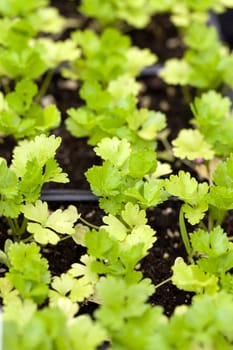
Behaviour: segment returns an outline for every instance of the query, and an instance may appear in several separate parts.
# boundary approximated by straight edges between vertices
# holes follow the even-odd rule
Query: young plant
[[[18,139],[31,137],[41,133],[45,133],[58,126],[61,120],[60,113],[55,105],[49,105],[43,109],[39,104],[34,101],[34,97],[38,94],[38,86],[31,80],[27,79],[23,79],[16,84],[14,91],[8,93],[4,96],[1,92],[0,95],[1,104],[0,111],[0,130],[3,135],[11,135]]]
[[[23,234],[25,230],[25,222],[24,220],[20,228],[18,218],[23,209],[22,204],[35,203],[40,196],[43,185],[48,182],[59,182],[64,183],[68,182],[67,176],[58,165],[54,157],[57,149],[60,145],[61,139],[53,135],[48,137],[41,135],[30,141],[25,140],[21,141],[14,149],[13,154],[13,159],[10,166],[8,167],[5,159],[1,158],[0,161],[1,174],[0,179],[0,191],[1,195],[0,206],[0,212],[7,218],[12,230],[12,234],[19,236]]]
[[[152,307],[147,303],[147,299],[151,296],[154,291],[154,287],[149,279],[144,279],[136,283],[129,282],[121,278],[108,277],[101,279],[97,286],[97,294],[100,300],[101,304],[100,308],[95,313],[95,317],[106,330],[111,344],[111,349],[123,349],[138,350],[143,349],[147,350],[152,349],[156,343],[154,338],[166,321],[166,317],[162,313],[162,309],[159,307]]]
[[[41,256],[39,247],[36,243],[26,244],[22,242],[14,243],[8,244],[6,253],[9,270],[8,271],[3,278],[13,286],[11,287],[16,289],[18,295],[23,299],[31,299],[37,303],[40,304],[44,302],[48,295],[49,289],[49,285],[51,277],[47,260]],[[2,299],[8,304],[9,302],[9,295],[7,295]]]
[[[122,75],[127,74],[133,77],[138,75],[142,68],[153,64],[157,60],[156,56],[147,49],[140,49],[131,45],[131,41],[129,36],[121,34],[117,29],[111,28],[107,28],[99,35],[92,30],[88,29],[81,31],[79,30],[72,33],[72,39],[81,50],[81,57],[74,60],[70,60],[68,68],[64,68],[63,71],[64,76],[73,79],[85,81],[97,81],[105,85],[109,82],[116,79]]]
[[[214,151],[215,155],[219,157],[229,156],[233,149],[232,137],[231,137],[233,129],[232,123],[233,117],[231,109],[231,103],[230,98],[222,96],[221,94],[212,90],[208,92],[203,94],[200,97],[196,97],[191,105],[191,107],[194,117],[191,122],[200,132],[204,137],[205,141],[211,146]]]
[[[100,156],[104,161],[102,165],[98,166],[94,166],[86,172],[86,176],[89,183],[94,194],[100,197],[100,207],[113,214],[119,213],[127,202],[138,203],[143,208],[151,207],[163,202],[167,197],[162,187],[162,180],[156,178],[150,177],[143,179],[146,175],[155,173],[157,165],[156,155],[155,151],[149,148],[139,149],[132,147],[128,141],[115,138],[110,139],[103,139],[95,148],[96,154]]]
[[[220,290],[224,290],[227,292],[232,293],[233,279],[230,271],[233,266],[233,246],[226,234],[220,226],[216,226],[209,232],[205,230],[199,229],[190,234],[190,237],[193,255],[195,258],[195,263],[193,262],[189,265],[184,262],[182,258],[178,258],[172,268],[173,272],[172,281],[178,288],[194,292],[199,294],[202,293],[216,294]]]
[[[191,225],[201,224],[204,225],[203,218],[209,209],[207,216],[208,224],[209,229],[214,229],[217,225],[221,225],[228,211],[233,208],[232,203],[232,187],[233,171],[232,173],[233,165],[233,157],[231,154],[226,161],[221,161],[211,175],[209,186],[206,182],[198,183],[196,179],[190,177],[190,173],[186,173],[181,170],[178,175],[171,175],[169,179],[164,179],[164,187],[168,193],[177,197],[184,202],[180,209],[180,217],[179,217],[181,233],[184,244],[190,260],[192,262],[193,254],[193,250],[190,243],[190,238],[187,232],[184,217],[186,218]]]
[[[106,137],[117,137],[121,139],[125,139],[138,148],[145,148],[149,147],[153,149],[156,145],[156,137],[159,131],[165,128],[166,124],[165,116],[162,112],[151,111],[145,108],[138,109],[136,96],[139,90],[139,86],[134,79],[127,76],[121,76],[117,79],[110,82],[106,88],[101,87],[99,83],[95,81],[89,82],[85,82],[80,90],[80,95],[86,103],[86,106],[76,109],[72,108],[67,111],[68,117],[66,120],[66,125],[71,134],[77,137],[88,137],[88,144],[95,145]]]
[[[2,33],[0,41],[1,45],[0,54],[0,76],[3,87],[6,93],[10,92],[11,88],[11,80],[17,81],[21,79],[38,80],[42,80],[41,87],[37,97],[38,102],[43,97],[50,83],[54,69],[57,69],[59,65],[65,61],[79,57],[79,51],[76,47],[75,43],[68,39],[64,41],[56,41],[48,36],[52,34],[57,34],[63,31],[64,27],[68,25],[55,8],[43,7],[48,1],[39,1],[39,7],[31,2],[24,8],[20,5],[16,5],[16,1],[11,1],[5,6],[0,7],[0,12],[5,17],[0,20],[0,29]],[[46,34],[46,37],[41,38],[41,34]],[[46,76],[41,79],[46,72]]]
[[[181,59],[174,58],[167,60],[163,69],[161,70],[160,75],[164,80],[168,84],[187,86],[188,85],[195,87],[201,90],[215,89],[220,88],[225,84],[232,87],[232,71],[231,69],[233,58],[232,54],[228,52],[227,48],[220,42],[215,27],[194,23],[188,27],[184,37],[184,42],[187,47],[183,56]],[[204,39],[200,42],[200,37]]]

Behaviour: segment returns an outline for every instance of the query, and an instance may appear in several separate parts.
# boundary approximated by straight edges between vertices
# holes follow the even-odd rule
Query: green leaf
[[[119,188],[122,182],[122,178],[121,177],[118,169],[108,161],[105,161],[102,166],[94,166],[88,170],[85,174],[87,179],[91,186],[92,192],[98,196],[107,196],[105,197],[113,196],[119,193]]]
[[[33,0],[29,0],[25,5],[21,3],[19,3],[15,0],[10,0],[6,3],[1,3],[0,8],[0,13],[6,16],[13,17],[21,16],[25,16],[30,13],[30,12],[35,11],[41,7],[45,6],[47,4],[47,0],[37,0],[39,1],[35,3]]]
[[[54,7],[50,7],[46,6],[47,7],[40,7],[34,12],[29,14],[27,18],[29,22],[30,22],[32,26],[37,32],[52,33],[52,34],[61,33],[66,25],[70,26],[69,25],[69,19],[61,16],[58,9]]]
[[[9,251],[8,255],[10,260],[11,265],[9,271],[6,275],[6,277],[14,286],[20,293],[24,298],[30,298],[34,300],[39,303],[44,301],[48,294],[48,285],[50,281],[50,273],[48,269],[48,263],[46,259],[41,257],[39,250],[39,246],[34,243],[28,244],[21,243],[15,243],[11,245]],[[22,260],[24,262],[22,265]]]
[[[160,131],[166,127],[166,119],[165,115],[161,112],[158,112],[146,110],[147,115],[138,132],[138,134],[142,139],[150,141],[156,139],[157,133],[159,131]],[[143,109],[139,111],[142,113]]]
[[[54,305],[59,305],[61,302],[61,300],[65,301],[65,296],[69,307],[76,302],[81,302],[85,299],[91,296],[94,292],[94,283],[90,276],[85,274],[81,277],[77,278],[71,275],[69,271],[67,273],[63,273],[60,277],[55,276],[52,283],[53,288],[56,292],[53,291],[50,295],[50,302]],[[71,305],[68,302],[69,299],[72,303]],[[73,266],[73,272],[75,269]],[[58,294],[55,293],[58,292]]]
[[[139,225],[132,229],[131,233],[127,235],[123,244],[122,243],[123,249],[123,251],[126,251],[127,253],[124,260],[125,260],[124,263],[128,262],[132,259],[128,257],[131,253],[131,249],[133,252],[133,248],[140,245],[140,255],[137,259],[136,263],[147,255],[150,248],[152,248],[154,241],[155,243],[157,239],[155,236],[155,231],[148,225]]]
[[[191,106],[192,111],[195,117],[193,121],[202,131],[202,127],[210,125],[216,125],[217,127],[219,121],[221,122],[229,113],[230,108],[231,104],[230,99],[226,96],[223,97],[219,92],[218,94],[214,89],[202,94],[201,97],[195,97],[194,102]]]
[[[105,254],[113,248],[114,248],[114,240],[110,238],[110,237],[109,233],[103,228],[98,231],[91,231],[87,232],[86,237],[86,244],[88,249],[88,253],[93,256],[97,258],[105,258]]]
[[[62,41],[55,41],[49,38],[40,38],[36,40],[35,39],[34,46],[35,48],[41,56],[44,62],[46,62],[47,66],[52,69],[56,69],[58,65],[64,62],[68,61],[72,61],[78,59],[80,56],[80,51],[77,47],[75,43],[75,42],[70,39],[69,39]],[[47,29],[47,27],[44,28]]]
[[[49,243],[52,244],[56,244],[60,239],[58,233],[71,235],[75,233],[74,223],[79,217],[77,210],[74,206],[70,206],[64,210],[59,209],[49,214],[47,202],[44,203],[38,200],[35,204],[27,204],[22,208],[22,212],[23,212],[26,218],[32,221],[27,224],[27,230],[34,235],[35,240],[41,244],[45,244]]]
[[[72,235],[75,231],[74,224],[80,216],[77,211],[76,207],[72,205],[70,205],[67,209],[63,210],[59,209],[54,212],[48,217],[46,225],[48,227],[59,233],[64,234],[68,234]]]
[[[145,225],[147,223],[146,214],[145,210],[140,210],[139,206],[137,205],[138,204],[134,205],[130,202],[128,203],[127,203],[121,213],[121,216],[125,223],[131,228],[132,228],[135,226],[141,225]]]
[[[76,224],[74,228],[75,228],[75,232],[72,234],[72,238],[76,244],[80,245],[84,247],[85,247],[85,236],[88,231],[89,231],[89,227],[80,223]]]
[[[228,251],[230,247],[228,239],[226,234],[220,226],[216,226],[213,230],[209,232],[202,230],[198,230],[193,233],[190,235],[193,248],[199,253],[203,253],[210,257],[216,257],[220,256]]]
[[[193,49],[196,50],[206,50],[211,49],[213,45],[217,42],[217,33],[214,27],[208,27],[204,25],[201,25],[198,23],[193,22],[189,28],[185,36],[185,42],[188,46],[188,47]],[[200,43],[200,37],[204,38],[203,39]]]
[[[232,132],[232,115],[230,111],[231,103],[229,97],[224,97],[215,91],[211,90],[211,91],[202,94],[201,97],[196,97],[193,104],[191,106],[192,111],[195,117],[192,121],[193,124],[197,126],[199,130],[204,137],[207,142],[212,146],[216,154],[223,155],[228,155],[233,149],[231,136]]]
[[[91,130],[95,127],[97,122],[95,113],[91,111],[84,107],[82,109],[82,107],[78,109],[77,110],[73,108],[68,109],[67,113],[69,117],[67,118],[65,122],[67,128],[72,135],[78,137],[82,137],[89,136]]]
[[[10,108],[17,112],[15,113],[21,114],[28,110],[30,107],[32,103],[33,97],[37,94],[38,90],[37,85],[30,80],[25,78],[20,81],[16,84],[15,91],[10,93],[6,95],[6,100]]]
[[[132,152],[129,159],[129,175],[135,178],[141,178],[145,175],[154,171],[155,171],[157,165],[156,154],[154,151],[147,149],[149,150],[136,151]]]
[[[82,344],[83,349],[88,350],[94,350],[104,342],[107,338],[106,330],[99,323],[95,322],[87,315],[81,315],[74,319],[68,329],[72,348],[75,349],[80,347],[80,339]]]
[[[202,270],[209,273],[213,275],[221,276],[233,268],[233,251],[231,250],[217,257],[209,257],[208,259],[204,258],[200,258],[198,261],[198,264]]]
[[[155,179],[153,179],[146,182],[141,181],[136,183],[135,187],[130,187],[125,190],[125,195],[132,200],[132,199],[136,199],[144,209],[151,207],[156,206],[166,200],[168,196],[167,195],[163,190],[161,180]]]
[[[126,54],[128,66],[128,70],[133,76],[137,76],[137,75],[144,67],[149,66],[156,63],[157,59],[157,56],[151,52],[148,48],[144,49],[140,49],[140,48],[136,46],[132,46],[127,52]]]
[[[27,299],[21,300],[23,299],[18,296],[20,295],[15,295],[11,300],[7,300],[7,297],[5,300],[6,302],[4,306],[4,320],[10,321],[14,321],[21,329],[25,327],[31,320],[36,311],[37,307],[36,303],[31,299]],[[19,341],[19,337],[17,340]]]
[[[0,59],[0,63],[5,72],[6,75],[13,79],[20,78],[36,79],[42,75],[46,70],[46,65],[42,59],[41,60],[40,54],[36,52],[33,48],[27,47],[22,50],[23,51],[17,52],[9,49],[1,55]]]
[[[201,200],[196,204],[192,206],[187,203],[183,204],[183,210],[186,218],[192,226],[198,223],[204,218],[205,214],[208,209],[208,205],[206,201],[205,200]]]
[[[49,213],[48,208],[48,204],[39,200],[34,204],[27,204],[23,206],[22,211],[27,219],[37,222],[44,226],[46,226],[47,220]]]
[[[15,197],[18,193],[18,179],[16,175],[13,170],[9,169],[7,166],[6,160],[4,158],[0,158],[0,191],[1,195],[9,199],[11,199]]]
[[[190,203],[191,204],[203,199],[205,199],[205,197],[208,191],[208,187],[207,183],[198,183],[195,178],[192,178],[188,172],[180,171],[179,171],[178,175],[171,175],[169,179],[165,179],[164,183],[166,191],[170,193],[170,194],[178,197],[186,202]]]
[[[130,143],[126,140],[121,140],[116,137],[112,137],[114,138],[106,138],[102,139],[94,149],[95,153],[99,156],[104,160],[107,160],[118,167],[121,167],[126,161],[129,158],[131,151]]]
[[[173,147],[174,145],[173,151],[175,156],[180,158],[182,159],[186,158],[190,160],[201,158],[208,160],[212,159],[214,156],[214,152],[212,149],[211,145],[207,143],[204,139],[203,135],[197,130],[187,129],[182,129],[179,133],[178,137],[174,140],[172,141]]]
[[[53,129],[59,126],[61,120],[61,116],[60,112],[55,105],[50,105],[46,107],[45,107],[43,111],[43,118],[36,123],[36,127],[38,130],[45,131],[52,129]]]
[[[103,218],[103,222],[107,225],[102,227],[109,233],[110,237],[112,237],[117,240],[121,240],[120,241],[125,239],[127,234],[127,229],[123,223],[117,218],[114,216],[110,214],[108,216],[104,216]]]
[[[44,135],[40,135],[35,137],[35,139],[30,141],[26,140],[20,141],[14,149],[13,154],[12,169],[14,170],[18,177],[23,177],[25,173],[26,165],[28,161],[35,159],[37,160],[38,164],[41,168],[45,166],[46,162],[51,158],[54,158],[56,151],[59,146],[61,142],[61,138],[52,135],[48,137]]]
[[[59,166],[56,160],[52,158],[50,158],[46,163],[43,176],[43,182],[50,182],[50,181],[54,182],[65,183],[69,182],[68,176],[67,174],[62,172],[62,170]]]
[[[18,177],[22,179],[21,184],[21,189],[26,198],[28,194],[28,201],[35,201],[39,196],[42,185],[46,182],[52,181],[59,182],[68,182],[67,176],[58,165],[54,158],[57,149],[60,144],[61,140],[60,138],[56,138],[52,135],[48,137],[44,135],[35,136],[35,139],[30,141],[26,140],[20,141],[13,151],[13,159],[11,167]]]
[[[84,300],[89,298],[94,292],[94,286],[92,282],[85,276],[82,277],[74,280],[74,284],[70,292],[69,298],[70,298],[72,302],[83,302]]]
[[[231,187],[233,183],[233,154],[230,154],[228,158],[224,161],[219,162],[213,174],[213,178],[214,184],[219,186],[231,188]]]
[[[43,245],[50,244],[55,245],[59,242],[60,238],[55,232],[51,230],[41,226],[41,225],[37,223],[33,223],[29,222],[27,225],[27,231],[33,234],[35,241]]]
[[[139,82],[138,82],[128,74],[120,75],[117,79],[109,81],[108,88],[107,88],[111,95],[115,99],[119,100],[124,96],[132,95],[137,96],[140,90],[141,86]]]
[[[204,272],[196,265],[188,265],[184,262],[182,258],[177,258],[172,268],[173,271],[172,282],[174,284],[180,289],[186,290],[187,291],[191,291],[200,294],[205,292],[211,295],[217,293],[218,289],[218,281],[217,277]]]
[[[19,215],[20,213],[21,199],[20,197],[15,199],[10,200],[0,201],[0,213],[5,216],[11,218],[17,218]]]
[[[61,295],[66,296],[67,293],[70,292],[74,284],[74,280],[72,277],[65,273],[64,273],[59,276],[54,276],[52,282],[52,288],[61,294]]]
[[[104,210],[107,213],[111,213],[112,215],[116,215],[122,210],[123,204],[125,198],[124,195],[114,195],[114,202],[113,199],[112,201],[113,197],[107,198],[100,198],[99,200],[99,204],[100,208]]]
[[[179,84],[180,85],[187,85],[189,81],[189,77],[191,73],[191,67],[185,60],[173,58],[166,61],[164,67],[159,74],[162,79],[164,79],[167,84],[171,84],[175,85]]]
[[[118,331],[123,328],[125,323],[132,318],[140,318],[148,309],[148,305],[145,303],[148,297],[155,291],[149,279],[145,279],[136,284],[129,284],[123,279],[109,277],[100,279],[97,285],[97,294],[100,299],[102,306],[95,313],[96,318],[112,332]]]
[[[208,203],[220,209],[228,210],[233,209],[233,191],[231,188],[219,186],[211,186],[210,189],[210,191],[208,195]]]
[[[44,181],[43,182],[43,177],[42,170],[39,165],[36,159],[33,159],[28,161],[25,167],[25,172],[23,177],[19,183],[19,190],[23,197],[27,202],[32,202],[36,201],[39,197],[41,193],[41,189]]]

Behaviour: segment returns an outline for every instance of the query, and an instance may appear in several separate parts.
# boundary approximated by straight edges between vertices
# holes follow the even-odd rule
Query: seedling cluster
[[[0,131],[3,144],[9,135],[16,141],[11,160],[0,157],[0,215],[8,227],[0,254],[1,270],[0,285],[3,319],[3,349],[26,350],[95,350],[104,343],[113,350],[233,349],[233,255],[232,232],[224,232],[223,223],[233,206],[233,118],[230,99],[225,95],[226,89],[233,86],[232,66],[233,54],[220,42],[216,28],[209,24],[209,11],[222,12],[233,5],[231,0],[180,1],[132,0],[83,0],[76,12],[91,19],[91,26],[82,30],[77,20],[64,18],[47,0],[7,1],[0,2]],[[86,222],[74,204],[53,210],[40,198],[44,185],[52,182],[65,184],[70,180],[56,160],[56,153],[62,141],[53,131],[62,124],[61,113],[55,103],[44,106],[43,99],[57,71],[65,79],[70,79],[78,83],[82,106],[78,108],[70,107],[66,110],[65,125],[72,136],[86,139],[100,159],[100,164],[91,166],[85,175],[93,194],[99,197],[99,205],[104,213],[100,227]],[[145,67],[156,64],[160,59],[148,49],[140,49],[132,44],[128,31],[131,27],[145,28],[155,14],[167,13],[176,27],[185,46],[183,57],[168,59],[159,73],[165,84],[181,85],[193,115],[189,128],[180,130],[178,136],[169,142],[166,115],[159,110],[151,110],[140,106],[141,85],[136,78]],[[156,232],[148,223],[147,210],[168,202],[171,196],[181,203],[179,213],[180,238],[186,251],[186,260],[177,255],[169,278],[156,285],[140,271],[139,264],[157,242]],[[59,275],[54,275],[43,253],[44,247],[55,251],[58,242],[67,239],[86,250],[80,259]],[[180,289],[194,294],[191,305],[179,305],[169,318],[164,313],[162,307],[149,304],[148,299],[163,284],[170,282]],[[87,302],[99,304],[93,315],[79,313],[81,306]],[[182,170],[173,174],[172,165],[176,158],[190,166],[190,172]],[[59,39],[65,30],[71,33],[67,40]],[[159,145],[164,147],[164,152],[159,151]]]

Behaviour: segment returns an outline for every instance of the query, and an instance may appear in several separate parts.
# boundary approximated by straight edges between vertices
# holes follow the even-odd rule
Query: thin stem
[[[202,220],[199,224],[200,228],[204,230],[205,231],[209,230],[208,229],[204,222]]]
[[[27,220],[24,216],[23,221],[19,230],[19,234],[21,235],[25,233],[27,225],[28,220]]]
[[[49,69],[41,85],[38,95],[36,97],[36,101],[38,102],[43,98],[47,91],[53,76],[54,72],[55,71],[51,69],[50,71]]]
[[[94,229],[97,229],[98,231],[99,227],[95,225],[90,223],[81,217],[78,219],[81,221],[86,225]]]
[[[169,282],[172,280],[172,277],[170,277],[166,279],[156,285],[155,286],[156,289]]]
[[[2,78],[1,81],[2,86],[5,93],[6,94],[8,94],[10,92],[10,88],[9,84],[5,78]]]
[[[191,262],[193,261],[192,256],[192,248],[190,244],[190,241],[188,233],[186,227],[184,217],[183,207],[180,208],[179,219],[179,223],[180,227],[181,235],[186,251],[188,255],[189,261]]]
[[[17,236],[18,233],[17,228],[15,224],[15,221],[11,218],[7,218],[8,223],[11,229],[13,236]]]
[[[72,238],[72,236],[68,235],[66,236],[62,236],[64,237],[60,238],[59,242],[62,241],[66,240],[70,238]]]
[[[181,87],[182,93],[184,97],[186,103],[189,104],[192,102],[192,97],[190,93],[190,91],[187,85],[183,86],[183,84]]]
[[[157,138],[162,144],[165,150],[166,154],[166,160],[171,161],[175,160],[174,159],[174,157],[171,145],[170,144],[168,141],[167,137],[169,133],[169,131],[167,128],[168,132],[162,132],[159,134],[158,134]],[[163,152],[159,152],[159,153],[161,156],[162,159],[164,157]]]
[[[28,236],[27,238],[20,240],[25,243],[29,242],[33,239],[33,235]]]

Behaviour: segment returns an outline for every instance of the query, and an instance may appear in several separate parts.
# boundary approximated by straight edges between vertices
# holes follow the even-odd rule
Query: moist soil
[[[54,135],[61,136],[62,142],[57,154],[57,160],[64,171],[68,173],[71,183],[64,185],[50,184],[49,188],[89,190],[89,186],[84,175],[87,170],[95,164],[100,164],[100,160],[95,154],[91,146],[87,145],[87,139],[78,139],[70,135],[65,126],[66,110],[72,107],[77,108],[83,104],[78,94],[79,87],[76,83],[63,79],[57,72],[52,81],[47,94],[44,99],[44,103],[55,103],[62,113],[62,125],[54,131]],[[140,269],[145,277],[151,278],[155,285],[172,276],[171,267],[178,255],[186,259],[186,253],[179,233],[178,218],[180,205],[179,201],[171,200],[155,208],[147,210],[148,221],[152,228],[156,230],[157,240],[147,256],[140,264]],[[159,77],[155,76],[141,76],[137,79],[142,83],[142,90],[140,96],[140,106],[155,110],[160,110],[166,114],[168,127],[170,129],[169,140],[175,139],[180,129],[188,127],[191,114],[188,104],[180,88],[165,85]],[[177,57],[181,56],[184,48],[174,27],[170,22],[168,16],[155,16],[145,30],[127,30],[132,39],[132,43],[142,48],[147,47],[157,54],[161,64],[169,57]],[[76,245],[71,239],[67,239],[54,246],[47,246],[42,250],[44,256],[48,259],[52,275],[59,275],[69,269],[72,263],[78,262],[81,255],[85,254],[85,248]],[[192,294],[181,291],[171,284],[167,283],[157,289],[155,294],[149,300],[154,305],[161,305],[166,315],[171,315],[175,307],[185,303],[190,304]],[[101,225],[101,220],[104,214],[99,208],[97,201],[64,203],[62,199],[50,204],[52,210],[61,207],[65,207],[69,204],[76,204],[81,215],[92,224]],[[52,1],[52,5],[57,5],[61,13],[67,17],[77,18],[82,26],[89,25],[88,20],[79,16],[75,11],[77,2]],[[10,137],[4,139],[0,149],[0,155],[10,160],[15,141]],[[81,312],[87,312],[91,314],[97,305],[90,303],[86,303],[81,307]],[[175,174],[181,169],[186,169],[185,165],[175,160],[172,165]],[[3,223],[2,232],[0,243],[2,250],[6,237],[6,223]],[[159,149],[163,150],[162,145],[158,144]],[[68,31],[63,35],[68,36]]]

